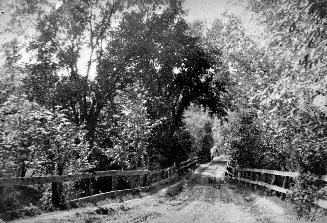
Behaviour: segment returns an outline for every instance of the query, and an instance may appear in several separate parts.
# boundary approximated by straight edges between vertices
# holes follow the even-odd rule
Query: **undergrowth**
[[[292,188],[293,193],[289,196],[289,200],[291,200],[296,206],[297,215],[313,221],[317,216],[322,211],[316,203],[319,199],[326,199],[327,195],[326,191],[323,187],[322,181],[320,179],[317,175],[307,172],[308,173],[303,173],[298,177],[295,180],[294,186]]]

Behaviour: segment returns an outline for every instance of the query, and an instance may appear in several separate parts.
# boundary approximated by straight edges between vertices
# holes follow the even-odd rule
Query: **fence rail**
[[[42,184],[58,182],[63,182],[74,181],[84,179],[112,176],[132,176],[143,175],[149,173],[149,171],[147,170],[136,170],[126,171],[114,170],[110,170],[108,171],[98,171],[91,173],[85,173],[66,175],[41,176],[33,177],[26,177],[4,178],[0,178],[0,186],[4,186],[25,185]]]
[[[24,185],[43,184],[59,182],[78,181],[76,180],[95,178],[101,177],[126,176],[140,176],[144,175],[149,174],[153,175],[165,171],[171,172],[173,167],[151,171],[147,170],[115,170],[101,171],[97,171],[90,173],[84,173],[65,175],[38,176],[32,177],[22,177],[4,178],[0,178],[0,186],[9,186]],[[204,156],[202,157],[197,157],[181,162],[179,169],[183,169],[187,167],[200,161],[204,161],[208,157]]]
[[[229,179],[236,180],[242,182],[248,183],[256,187],[259,186],[266,188],[269,191],[273,191],[281,193],[283,198],[287,194],[291,194],[293,190],[290,190],[290,185],[291,185],[290,181],[299,176],[301,174],[298,172],[294,172],[271,170],[261,169],[243,168],[241,169],[233,167],[228,164],[227,166],[226,175]],[[327,210],[327,200],[319,199],[314,203],[323,208]],[[327,182],[327,175],[324,175],[319,177],[322,182],[325,186]]]
[[[89,179],[88,184],[88,196],[80,198],[73,200],[74,202],[83,201],[92,201],[99,198],[110,197],[114,195],[123,194],[130,192],[134,192],[139,189],[146,190],[157,186],[170,181],[176,178],[180,174],[185,173],[187,169],[195,165],[200,161],[207,159],[203,157],[194,157],[182,162],[178,165],[175,165],[165,169],[153,170],[154,171],[144,170],[130,170],[126,171],[120,170],[96,171],[91,173],[83,173],[67,175],[63,175],[26,177],[0,178],[0,201],[1,199],[1,187],[14,186],[21,185],[23,186],[37,184],[41,184],[58,183],[65,182],[76,181],[84,179]],[[92,185],[92,179],[96,179],[102,177],[111,177],[112,190],[108,192],[97,194],[93,194]],[[130,179],[130,189],[117,190],[118,181],[119,177],[126,177]]]

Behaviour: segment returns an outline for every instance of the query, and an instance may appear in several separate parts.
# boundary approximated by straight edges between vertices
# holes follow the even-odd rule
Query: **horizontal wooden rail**
[[[147,170],[129,170],[125,171],[117,170],[110,170],[106,171],[96,171],[94,175],[95,177],[99,177],[116,176],[130,176],[143,175],[149,173],[149,171]]]
[[[87,197],[78,198],[70,202],[83,202],[121,195],[131,192],[134,193],[140,190],[146,190],[157,187],[177,178],[181,174],[185,173],[191,167],[197,164],[198,158],[196,157],[182,162],[178,165],[175,165],[168,168],[150,171],[148,170],[131,170],[125,171],[119,170],[97,171],[90,173],[85,173],[65,175],[25,177],[4,178],[0,178],[0,187],[7,186],[42,184],[55,183],[73,181],[84,179],[89,179],[86,183],[88,184],[88,188],[86,191]],[[111,177],[111,191],[98,194],[93,194],[92,179],[100,178],[101,177]],[[129,178],[128,181],[130,185],[129,189],[120,190],[117,186],[119,181],[118,181],[120,176],[124,176]],[[53,204],[57,205],[56,201],[52,200]]]
[[[157,169],[159,170],[154,170],[149,172],[150,175],[159,174],[159,173],[163,173],[166,169]]]
[[[71,204],[88,203],[96,201],[103,200],[109,198],[113,198],[118,196],[122,196],[133,192],[134,191],[132,187],[131,189],[127,189],[111,191],[93,195],[75,199],[68,202]],[[140,187],[136,189],[136,191],[143,192],[143,191],[147,191],[153,188],[157,188],[164,184],[174,180],[177,178],[177,173],[174,173],[174,175],[162,180],[158,182],[153,183],[148,186]]]
[[[119,170],[97,171],[90,173],[84,173],[65,175],[42,176],[28,177],[22,177],[4,178],[0,178],[0,186],[8,186],[23,185],[44,184],[58,182],[63,182],[74,181],[83,179],[87,179],[100,177],[119,176],[139,176],[143,175],[148,174],[152,175],[171,171],[174,167],[173,167],[151,171],[147,170],[125,170],[127,171]],[[180,168],[184,168],[196,163],[197,158],[193,158],[182,162]]]
[[[256,185],[264,187],[268,189],[268,190],[272,190],[283,194],[291,194],[292,192],[290,189],[286,188],[286,183],[288,178],[295,178],[299,176],[301,174],[298,172],[280,171],[274,170],[258,169],[248,168],[244,168],[240,169],[233,167],[228,164],[226,170],[225,174],[228,178],[252,184],[252,185]],[[268,183],[260,181],[260,180],[264,174],[268,174],[273,176],[270,183]],[[325,209],[327,209],[327,200],[324,200],[320,199],[315,202],[317,205]],[[275,185],[274,185],[276,180],[275,176],[279,176],[284,178],[282,187]],[[327,175],[324,175],[320,176],[321,181],[326,182],[327,182]],[[245,177],[249,176],[252,179],[246,179],[248,178],[241,177],[241,173],[244,173]],[[256,177],[255,181],[253,178]],[[245,174],[248,173],[247,175]],[[257,175],[259,174],[260,176]]]
[[[98,177],[119,176],[130,176],[143,175],[149,173],[149,171],[147,170],[132,170],[128,171],[114,170],[110,170],[108,171],[97,171],[93,173],[85,173],[68,175],[64,175],[46,176],[30,177],[26,178],[26,177],[4,178],[0,178],[0,186],[6,186],[23,185],[42,184],[58,182],[63,182],[74,181],[84,179],[94,178]]]
[[[241,169],[238,169],[238,171],[243,171],[254,172],[258,173],[269,174],[281,176],[296,177],[300,176],[299,175],[299,174],[300,173],[296,172],[280,171],[274,170],[258,169],[245,168]]]
[[[189,159],[180,163],[180,169],[183,170],[186,168],[187,168],[196,164],[197,164],[198,160],[197,156],[196,158]]]
[[[246,168],[238,169],[231,166],[227,166],[232,169],[236,169],[237,171],[248,172],[254,172],[266,174],[270,174],[280,176],[286,176],[294,178],[299,176],[301,174],[298,172],[280,171],[274,170],[258,169]],[[327,175],[324,175],[320,176],[320,178],[322,181],[327,182]]]
[[[181,165],[178,171],[177,167],[175,165],[165,169],[160,169],[148,172],[147,175],[149,177],[156,174],[164,174],[164,175],[163,179],[156,182],[149,183],[151,184],[143,187],[120,190],[115,190],[108,192],[103,193],[85,197],[80,198],[73,200],[69,202],[72,203],[89,202],[107,198],[114,197],[121,195],[126,195],[124,194],[130,193],[134,191],[146,191],[152,188],[156,188],[162,185],[172,181],[176,179],[178,176],[180,172],[179,170],[189,167],[195,164],[196,164],[197,158],[193,158],[182,162],[184,165],[182,169]]]
[[[242,178],[238,178],[238,180],[249,183],[254,184],[265,187],[268,189],[276,191],[282,193],[286,194],[291,193],[291,190],[277,186],[268,184],[269,183],[265,183],[260,181],[253,181],[248,179]]]

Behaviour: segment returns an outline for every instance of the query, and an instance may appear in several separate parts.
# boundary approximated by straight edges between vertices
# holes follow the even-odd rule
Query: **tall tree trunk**
[[[99,120],[100,113],[104,106],[102,103],[98,103],[95,99],[94,102],[91,106],[88,113],[86,121],[86,125],[87,133],[86,137],[90,145],[90,149],[93,149],[94,145],[95,138],[95,134],[97,126]]]

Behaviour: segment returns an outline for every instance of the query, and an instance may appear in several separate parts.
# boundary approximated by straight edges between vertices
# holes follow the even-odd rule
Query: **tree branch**
[[[90,12],[89,20],[90,30],[90,38],[89,42],[90,41],[89,45],[91,49],[91,51],[87,66],[87,71],[86,75],[87,79],[89,78],[90,68],[92,63],[93,51],[94,53],[93,37],[94,36],[93,29],[92,19],[93,15],[92,11],[92,7],[91,5]]]

